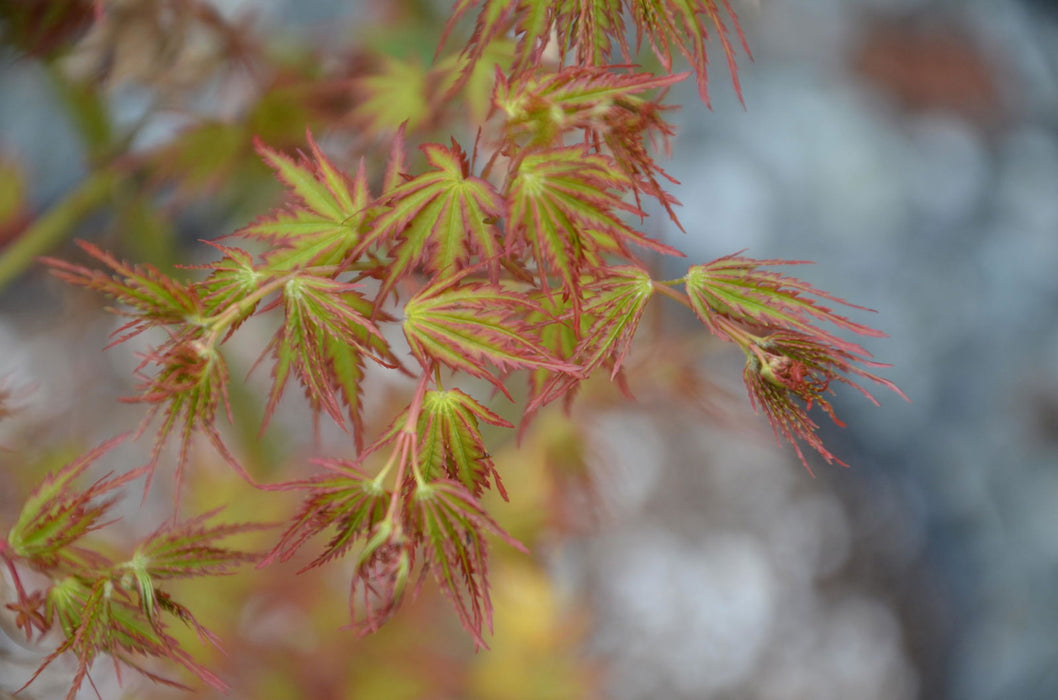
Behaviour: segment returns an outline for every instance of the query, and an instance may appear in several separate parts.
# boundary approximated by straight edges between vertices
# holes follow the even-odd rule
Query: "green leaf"
[[[455,285],[447,280],[442,283],[426,288],[408,302],[404,309],[403,330],[413,353],[425,369],[436,362],[489,381],[510,398],[503,382],[486,368],[493,364],[502,372],[524,368],[542,368],[557,372],[570,371],[573,367],[556,359],[542,346],[525,320],[526,314],[541,309],[523,294],[490,284],[470,283]]]
[[[144,573],[153,579],[158,580],[230,573],[235,567],[259,559],[255,555],[216,545],[217,541],[239,534],[271,527],[263,524],[241,523],[213,524],[207,523],[221,510],[219,509],[179,523],[168,522],[138,545],[127,567],[131,571]]]
[[[368,357],[390,368],[398,365],[380,331],[370,319],[372,304],[355,291],[355,285],[304,273],[291,279],[284,285],[282,300],[285,310],[284,323],[270,344],[275,360],[272,389],[266,411],[266,417],[272,414],[291,374],[295,375],[304,388],[313,410],[326,412],[339,426],[344,424],[341,406],[344,402],[357,435],[361,432],[360,399],[360,381],[363,375],[363,358]]]
[[[554,376],[530,402],[526,410],[527,414],[569,392],[577,383],[580,377],[586,377],[600,365],[611,366],[610,380],[616,377],[627,354],[648,302],[655,292],[654,284],[647,271],[631,266],[619,266],[600,269],[597,277],[582,287],[585,301],[581,311],[587,326],[569,360],[579,367],[579,375]]]
[[[632,182],[608,157],[587,152],[584,148],[573,146],[527,152],[518,164],[509,186],[508,248],[516,252],[528,250],[540,270],[558,276],[564,289],[575,289],[582,274],[589,268],[602,266],[605,254],[616,254],[627,259],[633,257],[626,244],[630,243],[662,253],[683,256],[679,251],[647,238],[622,222],[617,213],[645,214],[621,199],[620,194],[631,188]]]
[[[478,497],[489,486],[490,478],[494,480],[502,496],[506,495],[491,457],[485,448],[478,421],[501,427],[512,428],[512,424],[489,410],[457,388],[445,391],[429,391],[424,396],[419,421],[419,446],[420,468],[425,478],[430,479],[445,475],[461,483],[471,493]]]
[[[53,661],[67,651],[73,652],[77,659],[77,669],[71,681],[71,687],[65,698],[72,700],[86,678],[93,661],[100,654],[108,654],[116,661],[127,665],[155,682],[189,691],[187,686],[162,677],[145,669],[141,664],[145,658],[166,658],[179,664],[215,689],[223,691],[228,688],[221,679],[194,661],[178,640],[170,636],[160,620],[150,620],[137,605],[133,604],[127,591],[105,578],[85,581],[75,577],[67,577],[53,585],[47,595],[47,618],[58,620],[66,639],[39,666],[27,686]],[[212,641],[211,635],[199,625],[185,608],[174,604],[165,596],[163,608],[178,613],[178,617]]]
[[[441,479],[418,485],[412,495],[411,526],[422,535],[426,560],[434,577],[453,604],[465,629],[470,633],[478,647],[485,647],[483,632],[491,629],[491,603],[488,583],[486,534],[495,534],[519,551],[526,552],[525,547],[502,529],[488,514],[470,492],[457,482]]]
[[[825,321],[845,330],[869,337],[884,337],[884,333],[840,316],[820,302],[827,301],[862,310],[868,310],[841,300],[799,279],[760,269],[765,266],[807,264],[807,261],[769,260],[750,259],[734,254],[719,258],[709,263],[692,266],[684,278],[688,296],[695,313],[711,332],[723,337],[726,332],[715,323],[715,315],[726,316],[736,321],[772,329],[776,328],[793,329],[838,345],[855,347],[814,325],[813,321]]]
[[[43,479],[25,501],[15,523],[8,534],[7,542],[14,554],[30,562],[41,571],[60,570],[70,572],[83,572],[108,565],[106,557],[73,545],[84,536],[99,528],[115,503],[116,497],[113,492],[144,473],[142,468],[119,476],[106,475],[86,487],[73,485],[75,481],[97,460],[124,439],[120,437],[108,441],[91,450]]]
[[[437,77],[415,60],[404,61],[391,56],[384,56],[379,69],[369,76],[355,80],[354,89],[360,98],[353,114],[371,133],[382,134],[396,130],[399,126],[406,123],[408,129],[415,131],[430,115],[429,95],[432,88],[429,79]]]
[[[352,180],[336,168],[322,152],[309,133],[308,138],[312,157],[302,156],[298,162],[257,142],[257,150],[287,186],[297,203],[275,211],[240,230],[237,235],[265,240],[276,247],[265,256],[271,270],[285,270],[315,265],[328,265],[340,263],[359,242],[362,228],[366,221],[369,198],[366,173],[363,161]]]
[[[507,115],[507,137],[515,141],[527,140],[530,145],[549,145],[570,131],[581,130],[584,141],[600,153],[604,146],[613,162],[627,178],[638,206],[640,193],[656,198],[676,225],[680,225],[672,205],[679,203],[662,187],[661,180],[676,183],[655,161],[650,146],[662,145],[667,151],[669,138],[675,131],[662,115],[673,107],[639,96],[646,91],[662,91],[687,77],[687,73],[659,76],[648,73],[619,72],[612,66],[601,67],[574,65],[555,72],[515,74],[510,77],[498,76],[494,102]]]
[[[381,295],[412,267],[421,265],[429,272],[442,275],[469,265],[474,257],[495,265],[501,250],[493,222],[505,214],[504,201],[490,184],[470,174],[466,155],[453,140],[451,149],[436,143],[421,146],[432,169],[396,187],[381,200],[388,207],[375,221],[362,246],[382,243],[393,249]]]
[[[121,342],[151,327],[162,325],[181,324],[190,318],[198,318],[204,308],[193,287],[173,280],[151,265],[132,265],[122,262],[88,242],[76,242],[89,255],[109,267],[115,274],[111,275],[79,265],[52,258],[41,258],[49,266],[55,276],[69,283],[96,290],[132,308],[133,312],[120,312],[134,319],[114,333],[124,333],[116,342]]]
[[[321,554],[302,570],[316,567],[343,555],[358,541],[366,543],[376,526],[382,521],[392,494],[363,474],[356,464],[340,460],[319,462],[331,472],[301,481],[291,482],[271,488],[285,490],[302,490],[308,492],[297,515],[293,518],[275,546],[262,560],[258,566],[262,567],[277,561],[287,561],[312,537],[333,528],[333,535]]]

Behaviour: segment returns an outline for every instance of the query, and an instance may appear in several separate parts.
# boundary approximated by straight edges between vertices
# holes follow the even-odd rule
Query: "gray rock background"
[[[600,645],[617,658],[614,695],[627,698],[932,698],[1041,700],[1058,696],[1058,577],[1058,455],[1056,451],[1058,200],[1058,15],[1054,3],[800,0],[775,0],[742,12],[756,62],[741,64],[746,111],[716,76],[712,113],[697,108],[687,89],[674,165],[688,236],[670,235],[697,262],[748,247],[750,256],[810,259],[819,264],[796,272],[824,289],[880,311],[859,318],[888,332],[891,338],[869,345],[913,402],[909,406],[885,396],[877,409],[849,391],[836,402],[849,427],[826,436],[853,469],[820,469],[814,482],[731,440],[670,416],[659,428],[670,455],[644,494],[630,504],[625,533],[585,546],[596,564],[590,579],[603,591]]]

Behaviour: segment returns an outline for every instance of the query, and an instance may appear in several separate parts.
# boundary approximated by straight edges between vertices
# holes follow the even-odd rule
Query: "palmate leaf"
[[[636,197],[643,193],[656,198],[665,208],[674,222],[680,224],[671,205],[679,203],[661,186],[660,179],[676,183],[655,161],[650,152],[649,145],[668,147],[668,139],[675,131],[663,118],[664,112],[672,107],[639,96],[644,92],[665,89],[687,77],[687,73],[659,76],[648,73],[618,72],[614,66],[583,66],[575,65],[553,73],[515,75],[510,78],[498,73],[494,101],[507,117],[508,137],[516,140],[527,137],[530,144],[542,145],[554,142],[562,133],[577,129],[584,131],[585,141],[599,151],[604,145],[614,162],[629,179]]]
[[[240,564],[256,561],[259,556],[217,545],[218,541],[236,535],[267,528],[272,526],[258,523],[235,523],[213,524],[208,522],[221,511],[217,509],[178,523],[167,522],[137,546],[131,560],[133,564],[130,569],[143,571],[154,579],[160,580],[229,573]]]
[[[336,460],[319,462],[331,472],[305,480],[292,482],[270,487],[275,490],[301,490],[307,493],[298,513],[290,522],[277,543],[257,566],[264,567],[276,561],[288,561],[310,538],[333,528],[333,535],[321,554],[302,570],[316,567],[343,555],[357,542],[366,542],[377,525],[383,520],[391,493],[359,470],[358,466],[347,461]]]
[[[607,123],[605,115],[626,105],[629,98],[647,91],[665,89],[684,79],[687,73],[659,76],[648,73],[618,72],[611,66],[569,66],[558,71],[538,74],[520,74],[511,78],[499,73],[493,99],[496,106],[506,114],[508,129],[515,133],[527,133],[535,136],[532,141],[543,144],[552,143],[554,135],[563,128],[596,129]]]
[[[191,690],[187,686],[160,676],[142,667],[143,659],[164,658],[174,661],[217,690],[225,691],[228,687],[220,678],[196,662],[174,637],[170,636],[160,620],[150,620],[134,602],[127,591],[106,578],[87,581],[74,577],[68,577],[54,584],[48,592],[46,608],[49,620],[57,620],[66,638],[42,663],[23,688],[32,683],[51,662],[68,651],[77,656],[77,668],[65,700],[73,700],[85,680],[94,659],[100,654],[106,654],[158,683],[183,690]],[[191,624],[199,633],[209,634],[192,620]],[[179,618],[186,619],[191,614],[178,605],[183,614]]]
[[[492,479],[505,500],[506,495],[491,457],[485,448],[479,426],[479,420],[495,426],[513,428],[512,424],[489,410],[457,388],[444,391],[429,391],[424,396],[419,421],[418,440],[420,468],[425,478],[430,479],[446,476],[461,483],[470,493],[480,497]]]
[[[370,75],[354,80],[353,87],[360,99],[353,112],[354,118],[373,134],[383,134],[394,131],[402,124],[415,133],[431,115],[430,91],[438,88],[435,83],[439,77],[434,71],[425,69],[418,61],[404,61],[391,56],[384,56],[377,70]]]
[[[573,146],[528,151],[520,159],[511,177],[509,188],[508,248],[516,252],[528,249],[542,274],[556,274],[564,289],[575,289],[582,274],[587,269],[603,265],[603,254],[617,254],[627,259],[633,257],[626,244],[631,243],[661,253],[682,256],[680,251],[652,240],[628,226],[618,217],[618,213],[644,214],[621,199],[621,194],[632,187],[632,181],[606,156],[587,152],[586,148]]]
[[[761,339],[754,338],[747,350],[747,362],[743,376],[753,409],[763,411],[770,423],[777,439],[782,438],[792,445],[802,464],[812,473],[800,446],[801,440],[819,453],[828,462],[848,466],[826,448],[817,432],[819,426],[808,415],[813,406],[819,406],[839,427],[844,425],[836,416],[827,396],[832,382],[837,381],[854,387],[876,406],[879,401],[856,380],[868,380],[886,388],[907,400],[907,396],[894,384],[864,369],[887,366],[870,360],[867,352],[849,344],[844,347],[835,346],[822,337],[789,330],[778,330]]]
[[[159,458],[164,444],[175,429],[180,435],[179,464],[181,468],[187,462],[192,438],[196,431],[205,434],[230,464],[246,477],[245,471],[235,461],[224,446],[216,427],[217,413],[222,405],[230,422],[231,412],[228,396],[229,373],[223,354],[213,345],[204,342],[204,333],[196,328],[171,336],[169,341],[143,355],[136,372],[142,379],[137,386],[140,394],[121,400],[132,403],[145,403],[151,405],[140,430],[160,413],[162,420],[152,453],[151,474]],[[148,373],[146,368],[152,368],[154,373]]]
[[[44,257],[40,259],[51,268],[54,275],[66,282],[98,291],[132,308],[132,312],[124,311],[119,312],[134,319],[115,333],[122,334],[116,342],[121,342],[153,326],[185,323],[190,319],[197,319],[203,311],[203,305],[193,286],[176,281],[150,265],[133,265],[123,262],[88,242],[76,241],[77,245],[92,257],[110,268],[114,275],[57,259]]]
[[[481,6],[474,31],[463,52],[473,61],[478,60],[489,44],[511,31],[518,37],[515,67],[521,69],[539,62],[553,32],[557,38],[561,59],[572,54],[580,64],[607,63],[615,45],[620,45],[626,56],[630,53],[624,35],[621,0],[561,0],[557,2],[541,0],[461,0],[455,7],[445,33],[445,38],[460,18],[475,7]]]
[[[505,214],[505,201],[488,182],[471,175],[467,156],[453,139],[451,149],[438,144],[426,144],[421,147],[432,169],[405,182],[387,193],[381,200],[387,208],[374,222],[361,247],[378,244],[392,248],[392,259],[388,264],[382,294],[413,266],[421,265],[429,272],[439,274],[451,273],[470,264],[474,256],[491,264],[495,270],[501,247],[493,222]]]
[[[8,533],[7,545],[15,555],[26,560],[41,571],[64,570],[70,572],[79,572],[106,564],[105,557],[73,545],[83,536],[100,527],[116,500],[113,492],[144,473],[142,469],[134,470],[120,476],[106,475],[85,488],[73,484],[90,465],[121,441],[120,437],[108,441],[79,457],[52,474],[46,475],[25,501],[16,521]]]
[[[750,259],[733,253],[706,264],[691,266],[685,278],[686,290],[694,312],[711,332],[723,336],[725,331],[715,323],[717,315],[728,317],[736,321],[770,329],[790,329],[818,337],[827,342],[858,351],[857,347],[817,327],[812,321],[823,321],[866,337],[884,337],[884,333],[842,317],[822,304],[821,300],[861,310],[869,310],[844,301],[812,286],[800,279],[761,269],[765,266],[807,264],[807,261],[771,260]]]
[[[648,302],[654,294],[654,284],[648,273],[637,267],[627,265],[601,269],[596,277],[582,287],[585,301],[581,311],[582,323],[586,326],[576,347],[568,359],[579,368],[579,375],[556,375],[543,385],[527,406],[526,413],[531,414],[544,405],[569,392],[581,378],[587,376],[598,367],[605,364],[611,367],[610,380],[616,377],[627,354]]]
[[[525,295],[496,285],[481,283],[454,284],[450,279],[427,288],[408,301],[404,309],[403,330],[412,351],[424,368],[429,369],[436,362],[489,381],[510,399],[510,394],[502,381],[487,368],[492,364],[502,372],[514,369],[541,368],[556,372],[573,371],[574,367],[551,356],[539,342],[525,318],[527,313],[542,310]]]
[[[736,15],[727,0],[632,0],[628,3],[640,38],[645,35],[654,52],[661,61],[666,71],[671,71],[673,50],[683,56],[696,72],[700,97],[708,106],[708,57],[706,45],[711,36],[721,44],[736,93],[741,103],[742,95],[737,71],[736,52],[731,33],[733,29],[748,57],[750,52]]]
[[[331,163],[308,133],[311,157],[303,156],[297,161],[258,142],[256,146],[259,153],[287,186],[296,203],[274,211],[239,231],[240,236],[266,240],[275,248],[267,254],[270,269],[277,270],[316,265],[338,264],[357,244],[366,220],[369,197],[366,172],[362,161],[355,176],[351,179]]]
[[[368,357],[388,367],[399,366],[378,328],[370,319],[374,306],[357,292],[354,285],[303,272],[284,284],[281,300],[285,310],[284,323],[270,344],[275,361],[273,369],[273,384],[265,416],[273,413],[291,373],[300,381],[314,410],[325,412],[339,425],[344,425],[341,404],[345,404],[357,437],[363,432],[359,397],[364,358]]]
[[[140,608],[149,619],[154,620],[164,593],[157,589],[156,581],[168,579],[227,574],[241,564],[259,560],[258,555],[218,546],[216,542],[230,536],[269,527],[269,525],[239,523],[216,525],[207,524],[208,520],[218,513],[219,509],[179,523],[167,522],[137,546],[131,558],[122,566],[126,570],[121,580],[125,587],[133,586],[139,595]]]
[[[696,72],[700,96],[708,105],[708,57],[706,43],[711,38],[719,41],[727,61],[736,92],[741,100],[741,91],[737,76],[736,53],[732,32],[737,36],[746,54],[750,54],[736,16],[727,0],[558,0],[462,0],[455,7],[446,35],[460,18],[474,8],[481,6],[476,26],[464,52],[473,60],[480,58],[488,44],[510,32],[519,37],[514,68],[519,69],[538,63],[553,33],[561,60],[572,57],[578,65],[602,65],[614,63],[614,54],[619,52],[625,63],[635,62],[632,48],[626,38],[626,15],[630,15],[636,30],[638,44],[645,37],[667,72],[671,72],[673,53],[681,54]]]
[[[486,628],[491,631],[491,603],[488,584],[486,534],[496,535],[520,551],[527,552],[523,545],[508,534],[492,519],[473,495],[458,482],[442,479],[419,484],[411,496],[410,528],[421,534],[425,560],[434,577],[453,604],[465,629],[470,633],[478,647],[486,647],[482,634]]]

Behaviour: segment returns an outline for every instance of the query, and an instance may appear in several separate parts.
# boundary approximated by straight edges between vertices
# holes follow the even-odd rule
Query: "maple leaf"
[[[501,371],[526,368],[542,368],[557,372],[571,371],[575,368],[554,358],[539,342],[525,319],[526,313],[542,310],[524,294],[490,284],[480,283],[454,284],[452,280],[443,280],[438,284],[428,287],[407,302],[404,309],[403,330],[412,352],[426,370],[436,362],[490,382],[510,399],[510,394],[500,379],[486,368],[491,363]]]
[[[626,7],[636,28],[637,48],[644,36],[667,72],[671,72],[673,52],[682,55],[696,72],[700,97],[708,105],[708,57],[706,45],[711,36],[721,43],[737,95],[742,99],[737,73],[736,52],[732,37],[733,29],[747,55],[750,53],[736,16],[727,0],[567,0],[557,3],[540,0],[462,0],[455,7],[445,33],[445,38],[460,18],[475,7],[481,6],[475,28],[464,51],[471,61],[477,61],[484,53],[488,44],[510,32],[519,38],[515,56],[515,69],[521,69],[539,63],[553,34],[561,62],[571,55],[578,65],[604,65],[613,63],[612,56],[618,50],[627,64],[634,61],[632,48],[626,38]]]
[[[74,544],[84,536],[108,523],[102,522],[116,502],[115,491],[143,474],[142,468],[117,476],[108,474],[98,479],[86,488],[75,488],[74,483],[92,464],[121,441],[123,436],[108,441],[85,453],[53,473],[45,476],[25,501],[15,523],[8,533],[6,546],[0,550],[0,555],[8,558],[12,553],[43,572],[61,571],[81,573],[108,565],[108,559],[93,551]]]
[[[713,319],[719,314],[746,324],[769,328],[789,328],[822,338],[829,342],[856,349],[845,341],[817,327],[812,321],[823,321],[863,336],[884,337],[883,333],[839,315],[820,302],[827,301],[862,310],[871,310],[851,304],[818,289],[800,279],[760,269],[765,266],[809,264],[808,261],[766,260],[747,258],[734,253],[705,264],[691,266],[684,279],[688,296],[695,314],[715,334],[724,335]]]
[[[708,93],[708,56],[706,44],[710,36],[710,24],[714,31],[713,36],[721,45],[736,94],[740,102],[744,104],[737,70],[736,51],[731,35],[732,27],[747,56],[751,55],[739,22],[728,0],[632,0],[630,4],[632,16],[640,37],[645,36],[667,72],[671,72],[673,49],[683,56],[696,72],[700,98],[706,105],[710,104]],[[724,17],[725,13],[729,19],[731,28]]]
[[[50,267],[55,276],[69,283],[98,291],[130,307],[133,311],[115,311],[134,319],[114,332],[122,335],[114,343],[124,341],[152,327],[175,324],[182,324],[200,317],[203,311],[203,305],[193,286],[177,282],[150,265],[132,265],[118,260],[108,253],[85,241],[76,241],[77,245],[93,258],[110,268],[114,275],[53,258],[44,257],[40,260]]]
[[[210,271],[208,278],[196,285],[202,296],[207,315],[228,313],[231,307],[238,306],[236,317],[227,324],[226,340],[256,309],[259,303],[253,296],[272,278],[269,273],[259,270],[255,264],[253,256],[243,249],[224,246],[209,241],[205,242],[224,254],[220,259],[201,267]],[[248,299],[252,299],[252,303],[244,303]]]
[[[394,503],[392,492],[383,488],[378,478],[369,478],[360,471],[358,464],[342,460],[318,462],[332,473],[269,487],[278,490],[303,490],[308,492],[299,511],[275,546],[260,563],[259,567],[290,559],[311,537],[329,530],[334,532],[321,553],[298,573],[324,564],[344,555],[356,544],[361,544],[350,586],[350,614],[352,625],[364,633],[374,631],[399,607],[414,560],[414,544],[404,536],[400,523],[393,518],[389,508]],[[389,439],[383,437],[364,454],[370,454]],[[359,602],[360,615],[353,606]]]
[[[575,66],[536,75],[528,72],[507,77],[497,71],[494,103],[506,115],[508,139],[528,136],[530,145],[552,144],[565,132],[576,129],[584,131],[584,141],[598,151],[604,145],[621,171],[629,177],[636,196],[643,193],[656,198],[666,209],[671,219],[680,225],[672,206],[678,203],[660,184],[660,179],[676,183],[651,157],[646,144],[659,142],[668,150],[668,137],[674,134],[674,128],[661,117],[664,111],[672,108],[639,96],[643,91],[664,90],[689,75],[684,73],[659,77],[649,73],[617,72],[613,66]]]
[[[287,561],[312,537],[332,528],[336,531],[322,553],[302,570],[319,566],[342,555],[359,540],[366,540],[369,534],[382,520],[391,496],[377,481],[364,475],[356,464],[343,460],[330,460],[317,462],[331,472],[303,480],[268,487],[273,490],[301,490],[307,492],[298,514],[293,518],[275,546],[258,564],[259,568],[277,561]]]
[[[165,629],[161,622],[148,620],[126,591],[106,578],[86,581],[76,577],[68,577],[54,584],[47,593],[46,614],[49,620],[57,619],[66,639],[46,658],[22,689],[32,683],[49,664],[69,650],[77,657],[77,668],[65,699],[73,700],[84,681],[95,658],[104,653],[160,684],[189,691],[186,685],[165,678],[144,669],[139,658],[166,658],[178,663],[202,680],[218,690],[226,690],[227,686],[221,679],[196,662]]]
[[[867,311],[820,290],[799,279],[758,268],[771,265],[801,264],[805,261],[757,260],[734,254],[700,265],[692,266],[684,278],[689,306],[712,333],[739,346],[748,357],[743,376],[754,409],[764,411],[776,436],[789,442],[806,468],[811,470],[798,442],[803,440],[827,461],[846,465],[824,447],[809,412],[816,405],[842,426],[826,397],[834,380],[851,385],[877,405],[876,399],[852,377],[871,381],[907,398],[894,384],[864,369],[881,367],[864,348],[816,325],[821,321],[862,336],[884,337],[884,333],[854,322],[823,305],[824,300]]]
[[[237,232],[240,236],[265,240],[276,248],[266,255],[271,269],[278,270],[339,263],[359,242],[362,228],[366,221],[369,196],[365,169],[362,161],[354,178],[350,179],[327,159],[311,136],[306,133],[312,158],[304,155],[297,161],[256,141],[257,151],[288,187],[297,203],[277,210]]]
[[[265,418],[273,413],[292,371],[301,383],[314,410],[325,412],[339,425],[344,425],[341,406],[344,402],[357,437],[362,433],[360,386],[363,375],[363,358],[368,357],[389,368],[399,366],[377,326],[370,320],[374,305],[357,293],[355,285],[301,272],[284,283],[281,300],[285,310],[284,323],[269,345],[275,358],[272,387]]]
[[[782,438],[792,445],[801,462],[812,473],[798,442],[803,441],[821,455],[827,463],[847,464],[833,455],[824,445],[817,433],[818,426],[807,413],[816,405],[820,406],[838,426],[842,426],[826,396],[833,380],[853,386],[877,406],[876,398],[849,375],[872,381],[907,399],[906,395],[892,383],[857,366],[882,367],[886,365],[865,360],[865,353],[851,352],[797,331],[777,331],[761,339],[757,339],[750,345],[743,377],[754,409],[764,411],[777,438]]]
[[[462,484],[472,495],[479,496],[488,487],[490,477],[505,500],[507,496],[491,457],[485,448],[479,426],[479,420],[495,426],[511,428],[512,424],[489,410],[457,388],[444,391],[428,391],[424,397],[419,420],[418,441],[419,469],[427,480],[443,474]]]
[[[613,66],[578,66],[574,65],[554,72],[516,74],[509,77],[497,71],[493,102],[505,114],[508,133],[512,135],[529,135],[531,143],[544,145],[553,143],[556,136],[567,129],[596,130],[605,125],[610,114],[634,105],[633,96],[650,90],[665,89],[685,78],[687,73],[659,76],[648,73],[616,73]]]
[[[617,266],[601,269],[593,279],[581,288],[584,300],[581,312],[584,329],[577,344],[568,360],[579,368],[579,374],[556,375],[549,380],[529,402],[525,414],[530,415],[542,406],[569,392],[584,377],[603,364],[611,366],[610,380],[616,377],[627,354],[646,307],[655,290],[653,281],[647,272],[635,266]]]
[[[491,604],[488,587],[486,534],[493,534],[520,551],[528,553],[523,545],[508,534],[493,520],[469,491],[460,483],[445,479],[418,483],[412,495],[410,521],[414,531],[421,533],[426,560],[435,579],[452,602],[465,629],[470,633],[478,647],[486,647],[483,637],[483,629],[491,629]]]
[[[353,86],[360,98],[353,115],[370,132],[380,134],[395,130],[398,125],[405,124],[414,132],[429,118],[431,110],[428,94],[431,88],[431,78],[438,78],[416,61],[403,61],[391,56],[384,56],[377,70],[371,74],[354,81]]]
[[[387,264],[387,273],[380,296],[384,296],[389,287],[412,266],[421,265],[429,272],[441,275],[452,273],[469,264],[474,256],[490,263],[496,277],[496,264],[501,248],[493,222],[505,215],[505,201],[488,182],[471,175],[467,156],[453,139],[451,149],[432,142],[421,147],[432,169],[409,180],[389,191],[380,201],[388,208],[378,216],[360,248],[385,241],[392,245],[392,258]]]
[[[136,373],[143,378],[137,387],[140,393],[136,396],[122,398],[125,402],[151,404],[141,426],[141,432],[157,415],[162,414],[162,421],[155,440],[150,467],[152,473],[166,441],[178,426],[180,438],[178,476],[188,459],[191,441],[196,430],[206,435],[227,461],[243,475],[247,475],[225,448],[216,427],[218,409],[222,406],[231,422],[231,412],[228,393],[229,376],[225,359],[218,349],[207,341],[206,334],[202,329],[192,329],[179,334],[173,334],[168,342],[143,354],[141,363],[136,369]],[[148,374],[145,369],[152,366],[156,368],[154,374]]]
[[[134,584],[139,596],[142,610],[152,620],[159,604],[155,581],[200,576],[228,574],[240,564],[257,561],[258,556],[218,545],[218,541],[231,536],[270,527],[262,524],[241,523],[211,524],[207,522],[221,510],[217,509],[179,523],[167,522],[138,545],[128,562],[122,565],[126,572],[122,579],[126,586]],[[180,615],[192,619],[189,615]]]
[[[558,276],[565,290],[575,289],[582,272],[589,268],[602,266],[604,254],[616,254],[626,258],[633,257],[626,244],[631,243],[661,253],[682,256],[680,251],[652,240],[626,225],[618,216],[619,211],[645,217],[641,211],[623,201],[619,196],[633,185],[608,156],[590,153],[583,147],[571,146],[527,151],[519,160],[509,184],[508,248],[516,252],[528,249],[541,272]]]

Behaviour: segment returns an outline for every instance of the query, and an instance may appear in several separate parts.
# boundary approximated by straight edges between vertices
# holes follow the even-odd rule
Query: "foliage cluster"
[[[25,502],[0,549],[18,592],[11,607],[27,636],[58,628],[64,640],[45,662],[71,651],[80,665],[69,696],[86,680],[91,661],[102,654],[164,682],[143,660],[167,657],[216,687],[223,681],[195,661],[168,629],[174,619],[212,637],[162,586],[167,579],[219,575],[251,560],[264,567],[311,553],[303,571],[349,557],[351,622],[362,631],[375,631],[429,576],[447,597],[476,645],[483,647],[492,622],[488,561],[489,536],[523,549],[495,520],[482,499],[489,490],[508,497],[492,455],[496,431],[524,434],[552,403],[570,407],[589,376],[602,374],[627,393],[628,360],[647,311],[663,296],[687,308],[713,336],[743,351],[749,398],[808,467],[802,443],[830,462],[842,463],[819,440],[813,407],[836,419],[828,397],[834,382],[849,384],[873,400],[864,383],[900,390],[879,376],[867,350],[837,334],[880,335],[832,310],[843,301],[770,268],[793,261],[753,259],[737,253],[691,267],[677,280],[654,279],[652,259],[682,253],[642,232],[645,201],[652,198],[679,227],[671,178],[654,159],[673,134],[664,93],[690,73],[673,73],[675,56],[692,67],[702,99],[707,100],[707,41],[719,44],[733,76],[741,29],[726,0],[622,0],[568,1],[458,0],[430,69],[388,55],[341,85],[359,95],[351,114],[358,129],[390,142],[384,165],[363,145],[358,164],[348,170],[312,132],[337,139],[350,126],[304,115],[310,130],[297,154],[276,147],[263,128],[253,147],[288,192],[286,202],[213,245],[217,258],[188,275],[147,263],[127,263],[91,242],[79,243],[93,265],[50,256],[44,260],[58,278],[112,298],[127,321],[115,335],[118,344],[146,332],[162,340],[141,358],[135,401],[147,407],[142,430],[157,426],[152,459],[146,467],[79,487],[76,483],[108,447],[97,448],[45,479]],[[121,559],[84,543],[107,519],[116,490],[143,474],[149,484],[171,439],[178,443],[177,482],[197,436],[204,436],[239,474],[262,490],[298,492],[302,504],[285,522],[269,553],[256,557],[218,542],[264,525],[213,524],[214,513],[170,521]],[[232,421],[227,343],[256,316],[273,317],[276,329],[260,359],[272,372],[263,431],[288,386],[298,385],[314,415],[347,430],[354,456],[319,460],[317,474],[267,485],[227,444],[222,423]],[[52,17],[7,19],[32,53],[49,52],[75,28],[122,10],[76,2]],[[233,177],[228,154],[243,146],[226,126],[205,123],[156,156],[164,162],[204,139],[216,158],[187,172],[184,185]],[[409,376],[415,391],[379,433],[365,421],[364,379],[381,370]],[[238,30],[201,4],[187,4],[233,56],[250,53]],[[490,406],[489,389],[515,406],[516,422]],[[23,585],[19,570],[34,570],[48,582],[38,591]],[[634,65],[645,45],[660,69],[655,73]],[[423,137],[447,127],[460,134],[437,142]],[[466,108],[469,119],[453,118],[451,104]]]

